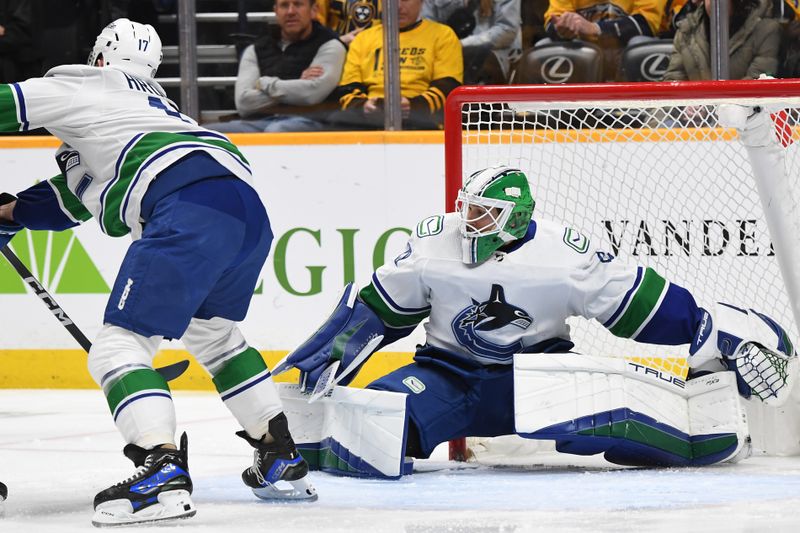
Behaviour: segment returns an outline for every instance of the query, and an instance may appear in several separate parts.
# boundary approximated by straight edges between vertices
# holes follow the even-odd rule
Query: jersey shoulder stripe
[[[232,157],[234,161],[248,173],[251,173],[249,162],[234,145],[223,136],[204,131],[188,133],[176,133],[158,132],[136,135],[126,146],[120,154],[115,165],[115,174],[113,179],[108,182],[100,197],[101,207],[100,223],[104,232],[111,236],[121,236],[127,234],[130,229],[124,218],[130,195],[142,172],[163,156],[177,149],[201,149],[209,151],[220,151]]]

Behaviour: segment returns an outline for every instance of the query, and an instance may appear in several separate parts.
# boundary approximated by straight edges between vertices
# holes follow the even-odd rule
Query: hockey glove
[[[741,309],[718,301],[712,314],[706,311],[690,349],[689,365],[694,369],[705,366],[717,359],[736,374],[739,393],[745,398],[756,397],[769,406],[780,406],[788,399],[797,377],[799,360],[788,334],[779,324],[767,315],[751,310]]]
[[[0,219],[0,248],[4,248],[8,243],[18,232],[24,228],[23,226],[10,220]],[[0,205],[6,205],[16,200],[16,197],[8,193],[0,193]]]
[[[351,382],[360,368],[384,338],[385,328],[380,318],[365,304],[357,299],[358,292],[350,282],[345,288],[344,293],[330,317],[308,340],[290,354],[275,367],[273,376],[294,368],[300,369],[300,383],[302,391],[313,393],[309,401],[313,401],[325,394],[337,384],[346,385]]]

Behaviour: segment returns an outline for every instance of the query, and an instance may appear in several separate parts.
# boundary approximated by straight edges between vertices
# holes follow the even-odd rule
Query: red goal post
[[[528,174],[537,203],[536,213],[540,213],[538,178],[547,172],[525,168],[515,158],[534,166],[542,150],[540,142],[560,146],[559,156],[552,159],[558,166],[558,186],[574,188],[576,182],[596,193],[597,183],[610,170],[633,174],[632,194],[639,194],[641,202],[629,201],[624,185],[610,196],[632,214],[620,222],[633,226],[641,219],[639,228],[648,227],[642,214],[653,202],[652,219],[664,219],[664,231],[673,235],[673,256],[689,255],[689,242],[700,251],[693,256],[676,258],[681,263],[672,274],[672,257],[663,258],[668,266],[661,266],[662,258],[642,257],[636,251],[656,248],[649,238],[638,238],[631,254],[689,285],[708,285],[744,270],[739,286],[751,286],[766,295],[763,305],[771,304],[776,293],[786,288],[760,285],[780,276],[763,216],[754,214],[751,198],[759,199],[754,186],[738,180],[750,171],[743,156],[726,152],[736,144],[736,133],[716,125],[712,113],[718,103],[758,104],[764,102],[788,101],[790,118],[783,123],[775,116],[778,133],[786,136],[785,144],[794,144],[788,171],[794,192],[799,192],[800,160],[797,147],[800,142],[800,79],[784,80],[759,80],[551,85],[461,86],[449,94],[445,108],[445,211],[451,212],[464,178],[481,161],[487,165],[498,162],[522,167]],[[710,174],[732,175],[730,187],[717,185],[695,191],[698,201],[718,201],[723,204],[705,217],[657,202],[670,195],[660,188],[662,184],[642,177],[648,173],[659,173],[658,156],[669,174],[673,166],[690,165],[701,168],[688,184],[675,175],[665,176],[682,195]],[[732,266],[716,269],[714,244],[702,249],[703,237],[709,237],[720,224],[726,240],[738,226],[740,238],[739,263],[735,253],[729,253]],[[616,144],[645,145],[677,140],[672,149],[642,157],[642,149],[616,153]],[[789,329],[797,336],[797,327],[788,298],[778,297],[778,319],[791,324]],[[450,458],[464,458],[466,447],[464,439],[450,442]],[[465,162],[471,148],[484,149],[491,155],[485,160],[471,158],[472,169]],[[722,297],[743,299],[750,305],[750,292],[721,289]],[[604,219],[606,232],[613,242],[616,234],[609,228],[615,221],[606,211],[596,217]],[[570,165],[570,142],[582,153],[580,164]],[[794,229],[800,234],[800,210],[796,205],[790,216],[796,217]],[[599,144],[603,148],[586,156],[583,145]],[[551,196],[568,196],[568,188],[552,189]],[[725,209],[736,213],[739,218],[720,220]],[[767,237],[758,244],[755,236],[756,226]],[[565,215],[563,219],[567,224],[581,224]],[[757,270],[752,279],[744,277],[747,270]],[[643,160],[639,165],[631,165],[627,158]],[[680,222],[685,222],[685,240],[680,230]],[[613,157],[602,154],[612,146]],[[692,275],[692,268],[700,269],[697,279]],[[699,203],[695,210],[703,213],[703,204]],[[625,179],[614,175],[614,184]],[[514,147],[506,152],[504,142]],[[717,151],[718,140],[725,151]],[[503,154],[503,161],[497,161],[497,154]],[[699,237],[689,234],[697,228]],[[751,260],[748,254],[761,255]]]

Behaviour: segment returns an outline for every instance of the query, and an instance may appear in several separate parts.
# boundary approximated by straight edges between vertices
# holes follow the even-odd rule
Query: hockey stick
[[[9,247],[5,246],[0,251],[23,280],[43,302],[58,320],[88,354],[92,344],[88,339],[47,291]],[[189,364],[189,360],[183,360],[176,363],[154,369],[167,381],[172,381],[184,373]]]

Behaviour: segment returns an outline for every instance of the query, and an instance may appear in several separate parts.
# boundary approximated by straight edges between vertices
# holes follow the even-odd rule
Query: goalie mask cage
[[[800,339],[791,301],[798,303],[800,232],[800,80],[749,80],[670,83],[626,83],[518,86],[463,86],[449,94],[445,111],[446,211],[452,211],[459,187],[470,173],[496,163],[519,167],[527,174],[536,203],[534,217],[555,220],[588,236],[596,247],[625,261],[650,266],[671,281],[690,289],[700,305],[709,308],[717,299],[765,312],[781,323],[796,342]],[[783,169],[768,175],[782,174],[779,191],[770,193],[781,201],[762,206],[749,157],[735,130],[718,127],[716,110],[721,103],[759,105],[771,111],[785,160]],[[570,319],[571,336],[577,350],[587,354],[646,359],[650,365],[680,376],[685,375],[687,346],[671,347],[644,345],[615,337],[594,321]],[[800,395],[796,389],[789,406],[769,409],[749,401],[748,410],[755,448],[776,453],[800,453]],[[464,458],[465,440],[450,442],[450,458]],[[783,271],[795,279],[785,280],[775,250],[784,262]],[[781,235],[769,234],[777,220]]]

